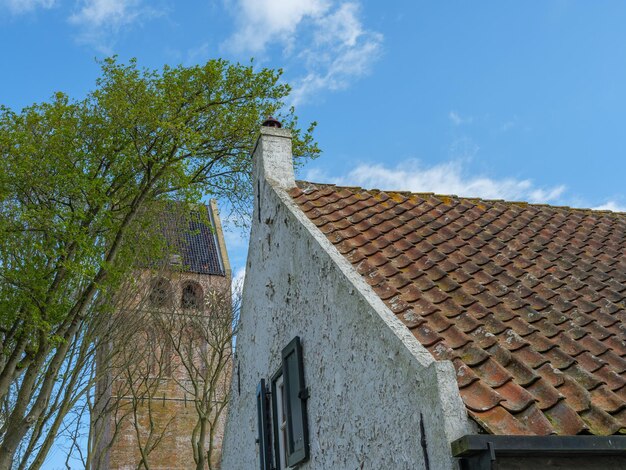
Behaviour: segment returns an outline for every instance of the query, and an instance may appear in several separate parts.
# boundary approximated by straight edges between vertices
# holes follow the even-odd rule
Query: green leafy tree
[[[101,335],[117,289],[136,264],[156,258],[163,248],[163,242],[152,228],[162,200],[198,201],[203,195],[228,200],[235,211],[246,212],[251,197],[250,154],[261,120],[274,114],[293,132],[295,157],[315,157],[319,152],[309,130],[300,131],[293,109],[284,111],[284,100],[290,88],[279,81],[281,72],[214,60],[200,67],[165,67],[160,71],[139,68],[135,61],[122,65],[113,58],[104,61],[96,89],[80,101],[58,92],[49,102],[32,105],[19,112],[0,107],[0,373],[0,469],[40,467],[69,413],[93,385],[93,343]]]

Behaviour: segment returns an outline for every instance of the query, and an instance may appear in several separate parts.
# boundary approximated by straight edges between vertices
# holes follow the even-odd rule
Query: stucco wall
[[[306,383],[310,390],[308,409],[311,457],[300,469],[357,469],[404,468],[448,469],[457,468],[448,447],[451,441],[471,431],[458,391],[451,363],[436,362],[384,305],[352,267],[298,209],[281,187],[293,179],[279,161],[289,142],[279,133],[268,132],[257,146],[256,159],[258,184],[255,199],[260,206],[255,208],[245,281],[240,331],[238,336],[231,402],[223,449],[223,469],[258,469],[259,455],[256,443],[256,387],[261,378],[269,379],[280,367],[281,350],[297,334],[302,340]],[[425,446],[421,444],[420,419],[425,431]],[[258,156],[265,151],[263,163]]]

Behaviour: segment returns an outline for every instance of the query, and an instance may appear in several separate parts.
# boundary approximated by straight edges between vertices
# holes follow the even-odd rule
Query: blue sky
[[[225,0],[184,2],[169,0],[0,0],[0,103],[16,108],[49,98],[57,89],[79,98],[94,86],[99,69],[95,59],[118,53],[123,61],[136,56],[142,66],[160,67],[164,64],[195,64],[216,56],[246,62],[253,56],[259,65],[285,68],[285,79],[294,86],[293,100],[302,123],[318,120],[317,138],[324,154],[301,169],[300,178],[370,187],[444,193],[626,211],[626,193],[623,182],[626,169],[626,2],[605,0],[461,1]],[[240,273],[245,263],[246,238],[236,231],[227,234],[234,270]]]

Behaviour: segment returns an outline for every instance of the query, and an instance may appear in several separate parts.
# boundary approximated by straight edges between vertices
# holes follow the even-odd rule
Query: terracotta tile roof
[[[491,434],[557,435],[626,433],[626,214],[403,192],[384,192],[301,182],[290,193],[301,209],[338,249],[437,360],[451,360],[456,369],[460,393],[471,417]]]

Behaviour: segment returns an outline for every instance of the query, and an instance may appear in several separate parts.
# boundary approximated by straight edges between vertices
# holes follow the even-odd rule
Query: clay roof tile
[[[584,210],[424,194],[374,191],[303,183],[288,192],[301,209],[357,270],[390,308],[437,360],[453,360],[460,391],[470,416],[486,431],[497,434],[626,434],[626,215]]]

